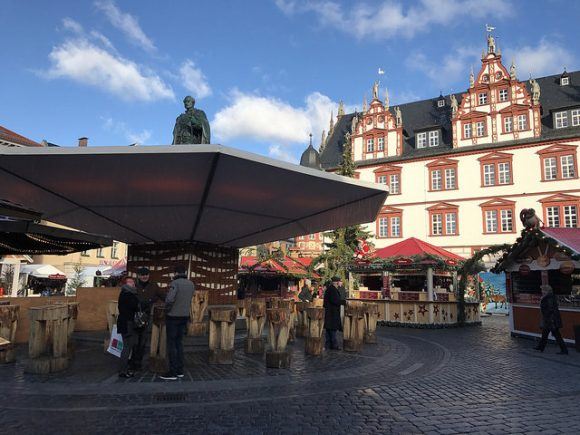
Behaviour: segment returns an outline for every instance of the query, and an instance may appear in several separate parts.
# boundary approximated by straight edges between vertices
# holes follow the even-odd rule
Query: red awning
[[[387,247],[380,249],[375,252],[375,257],[384,259],[388,258],[403,257],[426,256],[432,256],[440,258],[443,260],[448,260],[465,261],[465,258],[448,251],[413,237],[407,239]]]
[[[319,278],[318,274],[308,272],[306,263],[310,264],[313,259],[296,259],[286,256],[280,259],[273,258],[259,262],[257,258],[252,256],[242,256],[240,263],[240,273],[248,272],[268,274],[290,275],[299,276],[311,276],[314,278]]]
[[[563,245],[574,251],[576,253],[580,253],[580,228],[542,228],[541,231],[547,236],[557,241],[561,245]]]

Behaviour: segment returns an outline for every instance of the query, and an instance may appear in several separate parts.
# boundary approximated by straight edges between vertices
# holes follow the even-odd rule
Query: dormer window
[[[482,93],[479,93],[478,96],[478,101],[479,105],[483,105],[487,104],[488,100],[488,96],[486,92]]]
[[[439,145],[439,131],[435,130],[436,131],[432,131],[428,132],[429,140],[429,147],[434,147]]]
[[[561,86],[565,86],[569,85],[569,77],[561,77],[560,82],[560,84]]]
[[[555,128],[559,129],[561,128],[565,128],[569,126],[568,121],[568,115],[567,111],[563,111],[561,112],[556,112],[555,115]]]
[[[417,148],[425,148],[427,143],[427,132],[422,132],[417,134]]]
[[[445,100],[443,99],[441,99],[437,101],[437,104],[438,108],[441,108],[445,106]]]

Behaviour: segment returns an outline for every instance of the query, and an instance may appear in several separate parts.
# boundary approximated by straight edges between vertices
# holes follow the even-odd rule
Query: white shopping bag
[[[123,340],[121,334],[118,334],[116,325],[113,326],[110,338],[109,346],[107,352],[117,357],[120,357],[123,347]]]

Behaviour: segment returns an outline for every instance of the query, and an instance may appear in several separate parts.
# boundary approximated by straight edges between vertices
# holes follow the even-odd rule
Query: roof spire
[[[475,87],[474,86],[474,75],[473,66],[471,66],[471,70],[469,79],[470,87],[471,88]]]
[[[339,103],[338,110],[337,119],[343,116],[345,113],[343,100],[340,100]]]
[[[385,88],[385,109],[388,110],[389,110],[389,93],[387,88]]]
[[[312,147],[312,133],[310,133],[309,136],[309,146]]]
[[[321,140],[319,148],[319,149],[320,154],[323,150],[326,144],[326,132],[324,129],[322,132]]]
[[[333,111],[331,111],[331,114],[329,126],[329,135],[333,133],[332,132],[334,128],[334,124]]]

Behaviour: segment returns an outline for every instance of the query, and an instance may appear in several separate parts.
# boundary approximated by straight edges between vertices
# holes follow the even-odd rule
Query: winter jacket
[[[168,293],[165,300],[166,308],[166,316],[172,317],[190,318],[190,312],[191,302],[195,291],[194,284],[184,276],[177,276],[172,282]]]
[[[133,321],[136,312],[139,308],[139,300],[135,288],[128,285],[124,285],[121,290],[118,300],[118,308],[119,314],[117,320],[117,332],[120,334],[126,334],[129,332],[128,323]]]
[[[165,297],[165,294],[157,284],[151,281],[148,281],[144,283],[138,280],[136,284],[137,294],[143,311],[149,314],[151,312],[151,308],[154,303],[164,301]]]
[[[304,285],[298,295],[298,298],[303,302],[307,302],[311,300],[312,298],[311,292],[308,286],[306,285]]]
[[[549,293],[542,297],[540,304],[541,317],[540,328],[543,329],[547,329],[551,330],[561,328],[562,324],[561,316],[559,310],[556,297],[553,293]]]
[[[341,299],[339,291],[334,285],[328,286],[324,294],[324,300],[323,304],[325,312],[324,328],[330,330],[342,330],[341,313],[340,306],[346,304],[346,301]]]

